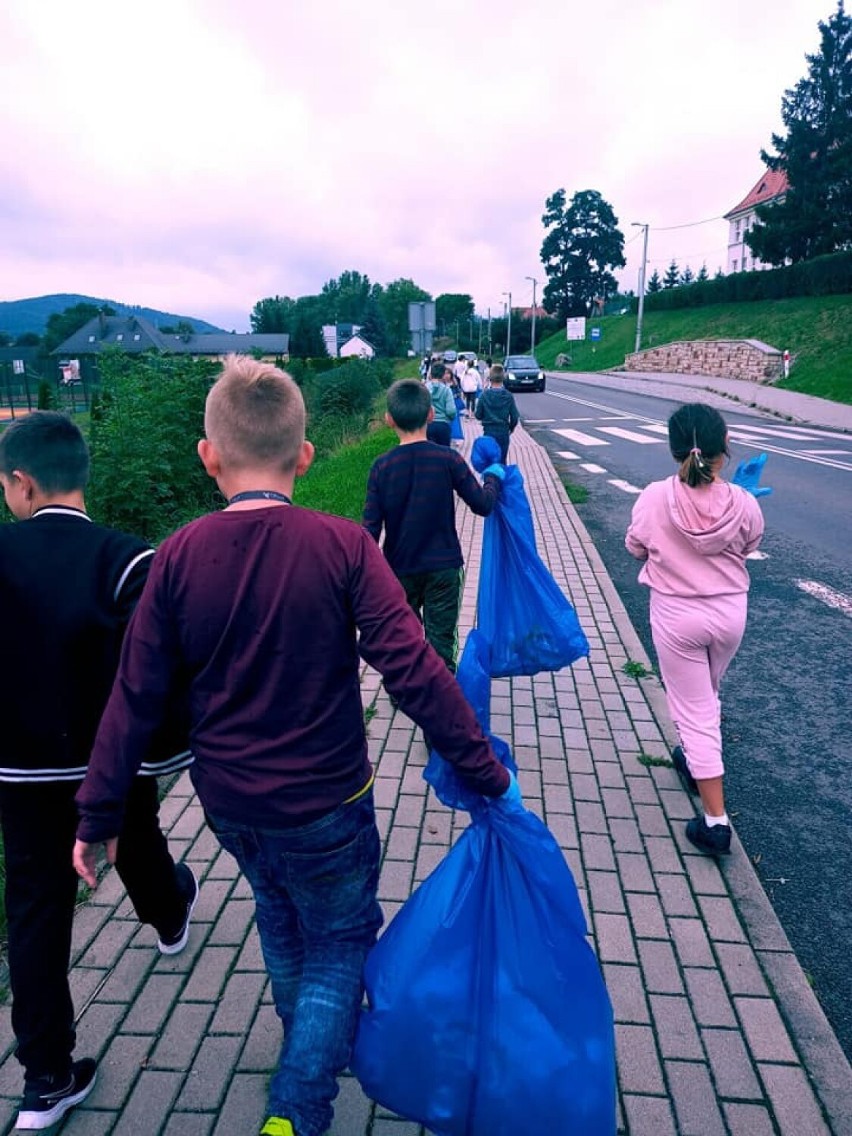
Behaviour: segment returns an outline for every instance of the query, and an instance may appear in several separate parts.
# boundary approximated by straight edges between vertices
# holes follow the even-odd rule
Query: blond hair
[[[285,471],[292,470],[296,465],[305,436],[305,408],[301,391],[289,375],[272,364],[260,362],[248,356],[232,354],[224,360],[223,369],[207,396],[204,421],[206,437],[218,450],[223,465],[231,468],[273,466]]]

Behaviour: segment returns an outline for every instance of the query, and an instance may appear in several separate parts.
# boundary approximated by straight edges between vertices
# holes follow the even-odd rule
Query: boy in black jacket
[[[511,393],[504,388],[503,383],[505,371],[501,364],[494,364],[489,373],[490,385],[482,394],[477,402],[475,413],[476,418],[482,422],[484,435],[493,437],[500,445],[500,462],[506,464],[510,435],[518,424],[519,415],[515,401]]]
[[[85,774],[96,730],[115,677],[124,630],[145,582],[154,550],[133,536],[93,524],[85,512],[84,493],[90,463],[86,445],[76,425],[59,413],[39,410],[18,421],[0,434],[0,478],[8,507],[20,523],[0,525],[0,618],[5,648],[0,657],[0,821],[5,849],[8,955],[17,1056],[25,1071],[25,1090],[17,1128],[31,1131],[50,1127],[87,1096],[95,1083],[96,1067],[93,1059],[72,1060],[75,1037],[73,1006],[67,977],[77,880],[71,861],[77,820],[74,796]],[[134,786],[125,813],[117,868],[140,919],[156,927],[160,952],[175,955],[186,945],[190,915],[197,896],[197,882],[187,865],[175,865],[159,827],[156,774],[174,771],[192,762],[182,733],[179,748],[162,736],[163,761],[155,753]]]

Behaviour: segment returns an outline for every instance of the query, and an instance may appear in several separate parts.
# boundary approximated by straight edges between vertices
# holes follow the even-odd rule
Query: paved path
[[[648,663],[610,579],[540,446],[520,430],[510,455],[522,466],[537,523],[540,550],[576,607],[591,643],[591,656],[566,672],[493,682],[493,729],[512,742],[527,805],[546,820],[565,852],[578,883],[615,1010],[619,1058],[619,1131],[630,1136],[848,1136],[852,1131],[852,1075],[739,844],[723,872],[688,847],[681,832],[693,809],[670,767],[642,764],[641,754],[663,759],[673,736],[656,679],[633,679],[622,671],[627,660]],[[137,924],[116,875],[110,872],[76,919],[72,983],[79,1014],[79,1052],[101,1058],[99,1082],[91,1097],[64,1122],[63,1136],[255,1136],[263,1119],[266,1081],[281,1042],[252,920],[253,901],[230,856],[217,849],[185,774],[162,805],[174,852],[192,864],[202,882],[188,950],[171,960],[156,954],[153,931]],[[385,851],[380,897],[389,918],[447,851],[466,820],[440,806],[420,776],[427,756],[418,730],[400,713],[393,713],[374,672],[363,679],[365,705],[376,709],[369,726],[370,748],[377,767],[376,798]],[[330,1136],[420,1136],[420,1126],[396,1119],[365,1099],[354,1079],[345,1077]],[[12,1130],[21,1075],[12,1053],[8,1009],[0,1017],[0,1133]],[[474,614],[481,522],[461,506],[458,519],[468,565],[462,626],[469,629]],[[478,426],[467,424],[468,442]]]

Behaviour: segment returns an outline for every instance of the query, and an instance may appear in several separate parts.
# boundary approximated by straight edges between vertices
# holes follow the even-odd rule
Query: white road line
[[[595,422],[599,420],[598,418],[594,417],[573,417],[569,418],[564,418],[560,420],[565,423],[588,422]]]
[[[618,415],[613,415],[603,416],[598,420],[603,421],[633,420],[634,420],[636,415],[620,414]]]
[[[625,440],[641,444],[660,444],[662,439],[655,437],[650,437],[646,434],[642,434],[619,427],[609,427],[603,426],[599,428],[601,432]]]
[[[552,423],[557,420],[552,418],[542,419],[535,419],[525,418],[523,423],[530,424],[547,424]]]
[[[607,440],[583,433],[579,430],[565,429],[554,429],[554,433],[565,438],[571,442],[581,446],[606,445],[610,444]]]
[[[628,493],[635,494],[639,494],[643,491],[641,489],[622,479],[608,479],[608,484],[620,489]]]
[[[599,474],[607,472],[603,467],[593,463],[581,463],[580,467],[590,473]]]
[[[776,447],[762,440],[758,441],[753,435],[740,440],[750,445],[758,445],[766,452],[852,473],[852,465],[838,461],[833,458],[807,454],[802,451]],[[612,413],[617,412],[620,408],[599,403],[554,391],[549,391],[552,396],[577,404]],[[644,428],[657,430],[658,425],[654,419],[647,418]],[[646,416],[635,414],[634,417],[640,424]]]
[[[852,619],[852,597],[844,594],[816,581],[796,579],[794,582],[799,589],[819,600],[829,607],[842,612]]]
[[[812,455],[819,455],[828,456],[835,455],[852,456],[852,450],[840,450],[818,449],[809,449],[802,452]]]
[[[557,451],[557,456],[561,457],[568,460],[579,460],[580,456],[577,454],[570,451]]]

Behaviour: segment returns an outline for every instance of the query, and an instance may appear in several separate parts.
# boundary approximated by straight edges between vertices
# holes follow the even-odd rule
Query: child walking
[[[7,504],[19,523],[0,526],[0,621],[4,644],[0,666],[0,720],[2,727],[0,766],[0,816],[5,852],[8,961],[17,1056],[24,1069],[25,1087],[17,1127],[26,1131],[50,1128],[92,1091],[97,1066],[92,1059],[71,1060],[76,1040],[68,971],[78,881],[70,862],[77,820],[74,796],[84,776],[96,729],[115,677],[124,630],[145,582],[154,551],[136,537],[94,524],[85,511],[84,493],[89,471],[89,454],[78,427],[62,414],[38,410],[9,426],[0,436],[0,476]],[[140,920],[157,928],[161,953],[174,955],[185,947],[198,885],[188,865],[175,865],[159,827],[156,773],[170,773],[192,762],[186,747],[185,723],[164,719],[165,732],[143,751],[146,776],[133,779],[123,817],[115,819],[122,836],[117,868]]]
[[[456,451],[427,440],[427,430],[432,414],[428,390],[420,383],[412,379],[396,381],[388,390],[386,421],[396,432],[401,444],[375,460],[369,474],[362,524],[377,542],[385,528],[384,555],[403,586],[409,603],[423,623],[426,637],[453,673],[456,667],[457,633],[462,581],[463,558],[455,523],[455,495],[460,496],[474,513],[483,516],[490,514],[499,494],[503,469],[492,465],[484,474],[484,483],[481,487],[464,458]]]
[[[500,447],[500,461],[505,464],[507,460],[510,436],[519,422],[519,415],[513,395],[503,387],[505,372],[502,365],[494,364],[489,371],[489,384],[476,402],[475,417],[481,421],[484,435],[494,437]]]
[[[292,505],[293,481],[310,467],[314,448],[305,439],[305,408],[298,386],[279,369],[246,357],[230,356],[207,398],[200,458],[228,501],[227,508],[186,525],[160,545],[126,641],[119,673],[98,733],[86,778],[77,796],[81,817],[73,862],[87,883],[94,882],[95,844],[106,841],[112,855],[128,787],[174,693],[186,694],[191,708],[192,779],[211,828],[242,869],[255,895],[258,932],[284,1037],[277,1069],[271,1079],[264,1136],[321,1136],[331,1125],[337,1076],[349,1060],[362,994],[362,968],[383,919],[377,897],[380,855],[359,677],[359,655],[376,669],[408,715],[426,729],[469,784],[487,797],[518,799],[517,782],[498,761],[452,675],[428,644],[400,586],[368,532],[354,522]]]
[[[730,853],[731,831],[724,800],[719,685],[740,644],[745,629],[749,583],[746,556],[757,548],[765,527],[760,507],[748,491],[720,479],[728,451],[727,427],[720,413],[705,404],[695,403],[682,406],[668,419],[669,448],[680,469],[673,477],[648,485],[636,500],[625,541],[628,552],[644,562],[638,580],[649,587],[651,629],[669,709],[682,743],[671,754],[676,770],[688,789],[699,794],[704,814],[687,822],[686,837],[702,852],[716,858]]]

